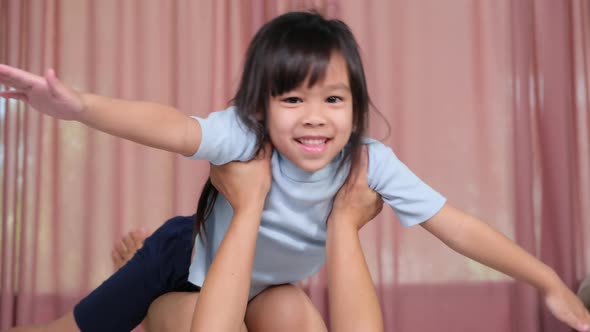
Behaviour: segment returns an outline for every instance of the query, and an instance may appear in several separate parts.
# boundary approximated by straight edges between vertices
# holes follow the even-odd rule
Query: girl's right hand
[[[8,88],[12,88],[15,90],[3,91],[0,92],[0,97],[16,99],[24,101],[37,110],[43,113],[59,119],[70,120],[81,120],[82,115],[85,108],[82,96],[59,81],[52,69],[47,70],[45,77],[40,76],[12,67],[0,63],[0,83]]]

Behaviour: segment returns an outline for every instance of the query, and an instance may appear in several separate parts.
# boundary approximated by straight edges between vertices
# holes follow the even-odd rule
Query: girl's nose
[[[305,114],[303,118],[303,124],[306,126],[316,127],[317,126],[321,126],[325,125],[326,121],[326,120],[323,114],[321,107],[313,106],[312,107],[308,107]]]
[[[309,117],[304,121],[304,125],[307,126],[314,127],[326,125],[324,120],[317,117],[312,117],[314,118]]]

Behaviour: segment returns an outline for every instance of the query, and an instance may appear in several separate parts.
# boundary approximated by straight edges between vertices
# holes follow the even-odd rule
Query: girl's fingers
[[[16,78],[0,76],[0,83],[8,87],[14,88],[20,90],[29,90],[32,88],[32,84],[29,82],[24,81]]]
[[[0,97],[10,99],[14,99],[21,100],[26,102],[28,100],[27,96],[24,92],[18,91],[3,91],[1,92],[0,93]]]
[[[586,310],[583,311],[579,310],[575,310],[580,308],[572,308],[572,309],[569,313],[568,318],[566,321],[569,325],[579,331],[586,331],[584,332],[590,331],[590,321],[588,321],[587,314]]]
[[[38,76],[19,69],[4,65],[0,64],[0,83],[20,90],[24,90],[31,89],[34,84],[39,82],[41,78]]]
[[[586,332],[590,331],[590,314],[588,311],[581,302],[578,301],[578,302],[575,308],[575,314],[577,322],[576,328],[580,331],[584,331]]]
[[[546,304],[554,316],[564,323],[577,331],[590,332],[590,315],[580,300],[563,284],[563,289],[555,294],[550,294],[546,299]]]
[[[48,69],[45,76],[46,81],[47,81],[50,94],[54,97],[57,97],[67,95],[68,92],[67,89],[60,80],[56,77],[55,72],[53,69]]]
[[[582,331],[586,332],[590,331],[590,315],[587,310],[586,311],[584,307],[584,311],[582,315],[580,316],[583,317],[579,320],[580,322],[578,326],[579,330]]]

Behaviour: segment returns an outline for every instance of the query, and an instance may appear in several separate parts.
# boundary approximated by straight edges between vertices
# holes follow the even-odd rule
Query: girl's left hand
[[[578,331],[590,331],[590,314],[581,302],[566,285],[560,282],[558,287],[548,291],[545,295],[545,303],[554,316]]]

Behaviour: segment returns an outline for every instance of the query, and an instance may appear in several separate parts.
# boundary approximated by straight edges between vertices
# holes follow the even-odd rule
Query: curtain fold
[[[529,252],[538,255],[537,245],[538,239],[535,224],[535,204],[533,194],[536,188],[533,147],[533,129],[531,125],[534,114],[536,95],[529,93],[535,90],[536,78],[533,64],[534,58],[534,33],[532,9],[533,1],[513,1],[511,5],[511,30],[514,32],[511,39],[511,51],[513,76],[512,83],[514,128],[514,194],[518,199],[514,212],[515,219],[518,223],[515,229],[515,239],[517,243]],[[521,283],[515,283],[511,296],[511,306],[516,310],[512,324],[513,331],[535,331],[540,330],[539,316],[542,304],[538,292],[533,288]]]

